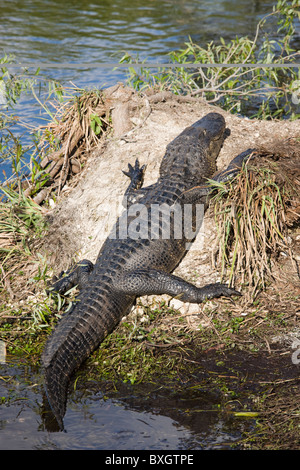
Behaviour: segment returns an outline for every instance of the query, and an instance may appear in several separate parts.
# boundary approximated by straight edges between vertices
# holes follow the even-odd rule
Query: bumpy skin
[[[199,303],[206,299],[222,296],[239,295],[239,293],[223,284],[212,284],[199,288],[171,274],[187,252],[187,243],[193,241],[194,237],[175,239],[172,233],[173,218],[171,222],[171,236],[168,240],[161,237],[162,221],[158,218],[152,222],[156,236],[139,239],[134,239],[129,235],[125,238],[107,238],[101,249],[94,266],[86,259],[54,284],[54,289],[60,292],[66,291],[73,285],[79,284],[80,290],[78,301],[69,313],[65,314],[49,339],[42,357],[45,376],[45,390],[49,404],[60,428],[63,429],[63,418],[65,413],[68,383],[72,374],[113,329],[129,311],[138,296],[149,294],[167,294],[180,297],[183,301]],[[222,181],[233,175],[245,157],[251,154],[250,150],[235,159],[227,171],[216,174],[216,160],[226,136],[225,121],[219,113],[210,113],[185,130],[168,145],[160,167],[160,175],[157,183],[142,189],[145,167],[140,167],[138,162],[125,173],[132,180],[125,194],[127,198],[127,209],[117,222],[113,232],[118,234],[122,227],[129,227],[137,215],[130,215],[130,209],[135,202],[142,203],[148,210],[152,204],[166,205],[194,203],[207,205],[207,197],[212,190],[206,180],[215,177],[215,181]],[[194,217],[193,228],[196,222]],[[147,215],[145,221],[147,227]]]

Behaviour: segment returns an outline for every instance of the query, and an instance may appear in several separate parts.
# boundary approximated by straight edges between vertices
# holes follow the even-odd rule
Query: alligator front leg
[[[254,151],[256,149],[248,149],[238,155],[231,161],[226,169],[215,173],[211,179],[212,183],[208,182],[207,184],[196,186],[184,192],[181,197],[182,204],[187,204],[200,203],[207,204],[207,197],[211,194],[214,189],[213,182],[221,183],[225,182],[236,175],[241,169],[244,161],[248,159]]]
[[[173,297],[177,297],[184,302],[200,303],[207,299],[215,298],[223,296],[241,295],[239,292],[221,283],[209,284],[203,287],[199,288],[188,282],[174,275],[160,271],[151,269],[147,270],[140,269],[132,272],[125,273],[114,281],[114,288],[119,292],[125,294],[134,296],[153,295],[158,295],[167,294]]]
[[[53,291],[62,294],[66,293],[68,290],[77,285],[80,290],[88,283],[89,276],[92,271],[94,267],[93,263],[90,261],[85,259],[72,266],[68,271],[60,273],[59,277],[53,277],[53,284],[50,286],[49,291]]]
[[[136,159],[134,168],[131,164],[128,164],[128,171],[123,171],[124,174],[129,177],[131,181],[126,191],[124,197],[123,204],[126,208],[128,203],[130,204],[135,203],[139,200],[138,199],[144,195],[147,189],[141,189],[143,184],[145,171],[146,169],[146,165],[140,166],[138,159]]]
[[[236,175],[241,169],[243,164],[252,154],[255,150],[250,148],[243,152],[238,155],[231,161],[226,169],[216,173],[213,177],[212,180],[218,182],[225,182],[229,179]]]

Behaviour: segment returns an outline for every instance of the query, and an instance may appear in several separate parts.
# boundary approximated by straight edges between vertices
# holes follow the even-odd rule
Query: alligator
[[[210,284],[200,288],[172,274],[187,252],[197,233],[197,212],[192,210],[191,222],[192,230],[175,237],[176,222],[183,222],[184,212],[181,212],[181,221],[176,214],[176,210],[170,210],[170,236],[164,236],[165,221],[159,212],[148,221],[149,210],[154,206],[169,208],[195,207],[202,204],[206,211],[213,188],[213,181],[222,182],[235,175],[253,149],[249,149],[236,157],[224,171],[216,172],[216,160],[225,139],[230,133],[221,114],[212,112],[188,127],[168,145],[161,163],[159,177],[156,183],[143,188],[145,165],[141,166],[138,160],[124,172],[130,179],[130,183],[125,193],[125,209],[118,219],[112,231],[113,236],[109,236],[103,244],[94,266],[89,260],[83,260],[61,275],[52,286],[53,290],[62,293],[77,285],[79,292],[77,299],[70,311],[63,315],[47,342],[42,357],[44,372],[44,385],[46,398],[60,430],[64,429],[63,420],[66,410],[68,384],[73,373],[100,344],[130,310],[139,296],[167,294],[172,297],[180,298],[183,302],[200,303],[207,299],[223,296],[236,296],[241,295],[238,291],[221,283]],[[144,216],[139,218],[139,223],[135,224],[137,217],[137,207]],[[129,227],[133,225],[140,228],[130,232]]]

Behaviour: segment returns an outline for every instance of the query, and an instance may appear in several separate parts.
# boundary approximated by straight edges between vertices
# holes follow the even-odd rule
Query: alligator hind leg
[[[58,277],[53,277],[53,283],[50,287],[49,291],[54,291],[58,293],[63,294],[73,287],[77,285],[80,290],[86,285],[87,285],[90,273],[93,271],[94,266],[92,262],[84,259],[73,266],[66,272],[63,271]]]
[[[241,295],[239,292],[221,283],[210,284],[203,287],[199,288],[188,282],[174,275],[152,269],[146,270],[141,270],[143,269],[125,273],[114,281],[114,286],[117,291],[126,294],[138,296],[149,295],[156,295],[167,294],[173,297],[177,297],[184,302],[200,303],[207,299],[215,298],[223,296]]]

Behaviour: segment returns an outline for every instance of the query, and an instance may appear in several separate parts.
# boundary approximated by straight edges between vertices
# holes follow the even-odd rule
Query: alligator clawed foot
[[[128,166],[128,171],[126,171],[122,170],[122,171],[125,175],[131,179],[131,183],[135,190],[136,189],[140,189],[143,184],[144,176],[146,168],[146,164],[141,167],[140,166],[138,159],[136,159],[134,167],[129,163]]]
[[[223,296],[227,297],[236,296],[242,296],[242,294],[238,291],[225,285],[226,284],[217,283],[216,285],[215,283],[216,292],[215,297],[219,297]]]
[[[89,275],[93,269],[94,266],[92,262],[88,260],[83,260],[73,265],[69,270],[61,272],[58,277],[55,276],[53,277],[51,286],[47,290],[47,292],[55,292],[60,294],[64,294],[73,287],[77,285],[80,290],[86,283],[87,285]]]

